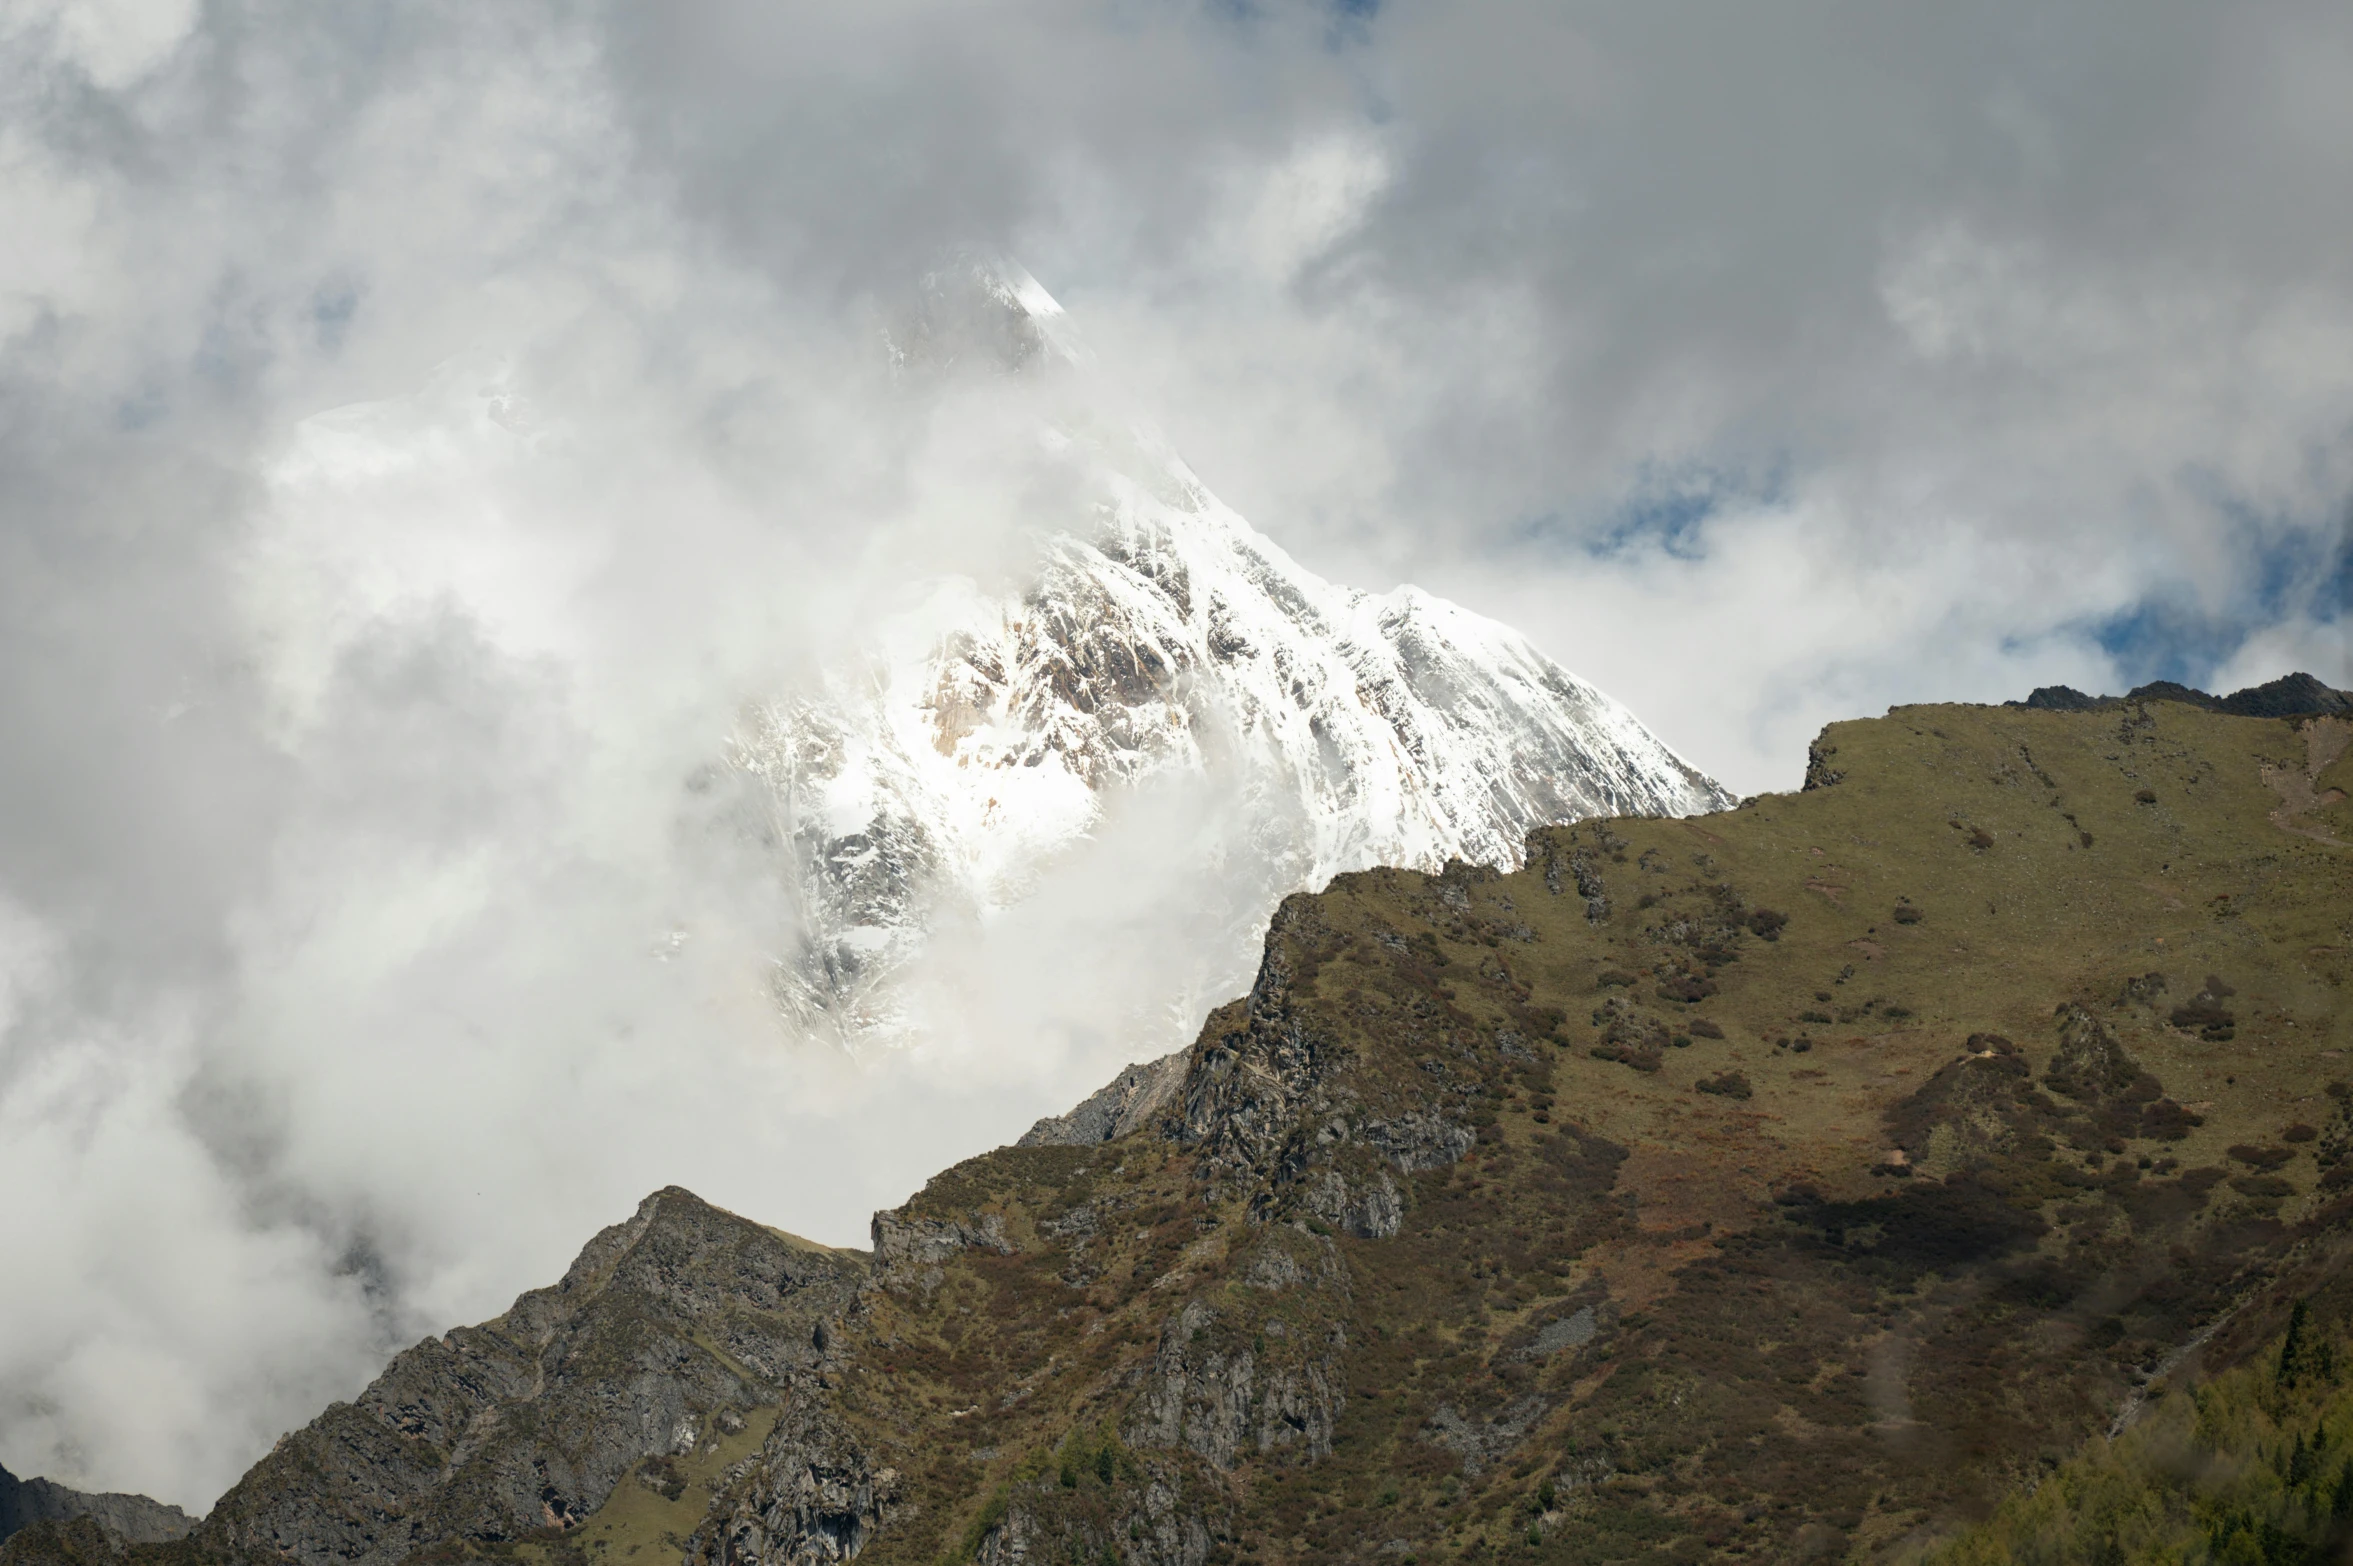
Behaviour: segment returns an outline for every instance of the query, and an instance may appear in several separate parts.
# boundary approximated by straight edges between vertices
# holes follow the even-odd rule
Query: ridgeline
[[[0,1565],[289,1561],[318,1566],[490,1558],[547,1566],[780,1563],[1637,1561],[2102,1558],[2116,1515],[2164,1512],[2186,1560],[2328,1538],[2353,1502],[2337,1344],[2353,1298],[2353,721],[2239,715],[2180,700],[1911,708],[1824,731],[1803,790],[1696,820],[1607,820],[1535,833],[1523,871],[1370,872],[1283,904],[1251,994],[1213,1014],[1196,1044],[877,1217],[871,1255],[812,1247],[669,1189],[592,1242],[561,1284],[401,1356],[366,1393],[287,1438],[183,1541],[129,1543],[92,1524],[36,1523],[0,1549]],[[2277,1368],[2293,1311],[2298,1375]]]

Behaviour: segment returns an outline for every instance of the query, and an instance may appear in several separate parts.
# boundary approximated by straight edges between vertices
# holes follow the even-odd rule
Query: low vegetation
[[[2045,1479],[2003,1502],[1993,1517],[1926,1557],[1930,1566],[2104,1566],[2112,1561],[2187,1566],[2291,1566],[2339,1560],[2353,1543],[2353,1387],[2345,1373],[2347,1344],[2319,1330],[2299,1300],[2281,1337],[2253,1361],[2160,1396],[2117,1436],[2100,1438]]]

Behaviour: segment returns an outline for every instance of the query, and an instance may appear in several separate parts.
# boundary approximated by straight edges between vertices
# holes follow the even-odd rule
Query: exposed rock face
[[[1146,1125],[1169,1100],[1184,1078],[1188,1052],[1177,1051],[1156,1060],[1127,1067],[1111,1082],[1068,1113],[1039,1120],[1016,1144],[1023,1147],[1053,1145],[1085,1146],[1109,1141]]]
[[[1244,1188],[1257,1187],[1251,1206],[1257,1216],[1308,1215],[1358,1238],[1385,1238],[1398,1232],[1405,1206],[1395,1177],[1446,1167],[1466,1154],[1477,1140],[1467,1099],[1448,1091],[1443,1066],[1408,1080],[1387,1079],[1370,1099],[1347,1050],[1292,1005],[1301,952],[1313,954],[1326,939],[1314,899],[1295,896],[1278,909],[1257,980],[1246,1000],[1212,1015],[1162,1124],[1166,1135],[1201,1152],[1204,1171]],[[1509,1029],[1493,1036],[1496,1053],[1528,1055]],[[1447,875],[1478,879],[1478,872],[1457,865]],[[1445,906],[1449,880],[1439,879],[1440,903]]]
[[[1209,1172],[1240,1181],[1263,1172],[1291,1182],[1305,1171],[1305,1149],[1289,1146],[1305,1110],[1337,1110],[1344,1106],[1327,1091],[1334,1064],[1326,1041],[1294,1015],[1290,1001],[1295,974],[1284,941],[1271,940],[1247,1001],[1213,1014],[1171,1106],[1167,1128],[1180,1143],[1200,1149]],[[1274,929],[1285,934],[1313,918],[1311,903],[1294,898],[1277,913]]]
[[[1343,1318],[1350,1294],[1347,1270],[1328,1238],[1283,1225],[1254,1242],[1242,1276],[1249,1292],[1219,1303],[1193,1298],[1166,1319],[1142,1390],[1131,1405],[1124,1438],[1134,1447],[1189,1451],[1224,1472],[1245,1455],[1286,1451],[1310,1458],[1329,1456],[1345,1390]]]
[[[686,1550],[686,1559],[701,1566],[756,1566],[845,1561],[857,1556],[885,1521],[896,1494],[896,1472],[874,1466],[858,1440],[817,1388],[795,1386],[756,1464],[737,1488],[718,1503]]]
[[[128,1543],[157,1543],[181,1538],[196,1522],[177,1507],[134,1494],[80,1492],[39,1477],[23,1481],[0,1466],[0,1541],[36,1524],[86,1518],[109,1537]]]
[[[1002,1521],[985,1533],[972,1556],[975,1566],[1043,1566],[1073,1559],[1073,1549],[1103,1541],[1114,1557],[1137,1566],[1205,1566],[1218,1544],[1196,1499],[1174,1484],[1156,1478],[1146,1483],[1110,1525],[1096,1528],[1075,1525],[1068,1515],[1020,1499],[1010,1504]]]
[[[966,1250],[978,1249],[1011,1255],[1015,1249],[1006,1239],[1001,1215],[975,1212],[963,1218],[908,1218],[898,1213],[877,1213],[871,1225],[876,1268],[890,1270],[934,1265]]]
[[[1221,1469],[1231,1469],[1250,1432],[1249,1414],[1254,1402],[1255,1362],[1249,1349],[1216,1340],[1217,1315],[1210,1306],[1195,1300],[1174,1314],[1163,1327],[1149,1388],[1127,1430],[1129,1444],[1143,1447],[1188,1448]]]
[[[750,1410],[774,1404],[820,1372],[827,1325],[853,1304],[866,1272],[863,1258],[799,1243],[670,1188],[648,1198],[633,1217],[592,1239],[560,1284],[521,1296],[505,1316],[476,1328],[461,1328],[403,1353],[353,1404],[337,1405],[285,1441],[224,1497],[203,1525],[197,1542],[237,1557],[289,1558],[306,1563],[393,1563],[432,1543],[490,1545],[573,1526],[603,1505],[622,1476],[642,1460],[691,1452]]]
[[[1543,1400],[1529,1397],[1488,1418],[1467,1417],[1451,1403],[1441,1404],[1423,1433],[1434,1444],[1453,1452],[1460,1460],[1465,1474],[1476,1475],[1514,1449],[1549,1409]]]

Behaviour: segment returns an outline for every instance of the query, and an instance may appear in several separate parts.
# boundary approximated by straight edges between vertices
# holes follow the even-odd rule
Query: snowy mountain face
[[[1218,500],[1149,433],[1075,420],[1040,437],[1079,478],[1094,514],[1044,542],[1042,570],[1018,597],[992,598],[966,583],[943,583],[896,647],[839,667],[821,692],[757,709],[737,737],[734,760],[771,790],[804,915],[796,949],[779,963],[775,990],[788,1016],[854,1045],[903,1028],[895,982],[942,918],[987,921],[1017,906],[1054,862],[1087,839],[1123,795],[1173,777],[1210,780],[1224,827],[1208,852],[1238,859],[1233,905],[1212,916],[1253,932],[1281,896],[1375,864],[1435,869],[1451,858],[1516,868],[1530,828],[1599,814],[1676,816],[1724,807],[1731,796],[1670,751],[1619,704],[1552,662],[1514,631],[1408,586],[1380,596],[1336,586],[1305,570]],[[1081,373],[1061,312],[1026,275],[990,267],[933,279],[932,308],[897,340],[909,363],[985,354],[1012,376]]]

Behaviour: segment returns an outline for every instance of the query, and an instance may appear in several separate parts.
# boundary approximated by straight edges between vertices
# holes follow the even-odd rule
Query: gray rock
[[[884,1524],[897,1497],[897,1472],[873,1465],[860,1442],[821,1396],[801,1387],[790,1397],[748,1481],[714,1504],[714,1515],[688,1544],[684,1560],[696,1566],[765,1566],[769,1563],[829,1563],[853,1559]]]
[[[1594,1308],[1589,1305],[1581,1307],[1570,1315],[1546,1324],[1538,1333],[1528,1352],[1530,1357],[1547,1357],[1565,1349],[1582,1347],[1593,1339],[1599,1329]]]
[[[1468,1153],[1476,1141],[1471,1127],[1452,1120],[1431,1109],[1411,1109],[1385,1120],[1367,1122],[1357,1134],[1357,1140],[1385,1156],[1400,1173],[1409,1174],[1453,1165]]]
[[[1182,1084],[1189,1051],[1177,1051],[1154,1061],[1128,1066],[1110,1083],[1064,1115],[1041,1119],[1014,1144],[1023,1147],[1050,1145],[1092,1145],[1112,1140],[1145,1126]]]
[[[1380,1239],[1395,1236],[1403,1222],[1404,1207],[1402,1195],[1386,1170],[1376,1171],[1367,1179],[1353,1183],[1331,1168],[1321,1169],[1306,1182],[1305,1208],[1339,1230],[1359,1238]]]
[[[596,1236],[557,1286],[522,1295],[500,1319],[428,1340],[403,1353],[351,1404],[339,1404],[284,1440],[224,1497],[195,1535],[197,1544],[235,1559],[265,1556],[316,1566],[387,1566],[426,1546],[450,1541],[497,1545],[546,1528],[569,1529],[591,1515],[637,1462],[689,1450],[747,1409],[777,1404],[822,1376],[827,1324],[852,1306],[869,1272],[864,1257],[801,1243],[670,1188],[649,1197],[631,1219]]]
[[[1465,1473],[1475,1476],[1513,1450],[1542,1419],[1549,1407],[1543,1398],[1533,1397],[1521,1399],[1508,1408],[1487,1416],[1465,1415],[1451,1403],[1440,1405],[1424,1428],[1424,1438],[1455,1453],[1461,1459]]]
[[[0,1541],[41,1521],[63,1522],[79,1518],[89,1518],[109,1535],[125,1543],[163,1543],[186,1536],[197,1522],[179,1508],[137,1494],[81,1492],[40,1477],[22,1480],[0,1466]]]
[[[1151,1369],[1131,1406],[1124,1439],[1136,1448],[1189,1452],[1220,1470],[1230,1470],[1247,1447],[1262,1454],[1293,1447],[1312,1459],[1329,1456],[1344,1395],[1342,1320],[1349,1305],[1348,1270],[1331,1239],[1278,1226],[1262,1234],[1238,1269],[1252,1292],[1187,1301],[1165,1321]],[[1293,1322],[1276,1313],[1276,1297],[1285,1297],[1282,1310]]]
[[[1215,1510],[1205,1510],[1198,1495],[1187,1495],[1181,1482],[1154,1475],[1144,1483],[1125,1512],[1106,1533],[1037,1503],[1034,1493],[1012,1496],[1002,1519],[982,1537],[972,1559],[977,1566],[1060,1566],[1061,1562],[1118,1559],[1125,1566],[1204,1566],[1214,1546],[1209,1521],[1226,1522]]]
[[[1164,1323],[1148,1386],[1133,1407],[1125,1438],[1132,1447],[1188,1449],[1221,1470],[1230,1470],[1255,1429],[1251,1417],[1256,1365],[1251,1349],[1232,1343],[1217,1311],[1199,1300],[1188,1302]]]
[[[2036,688],[2024,702],[2005,702],[2004,706],[2053,711],[2093,711],[2120,707],[2128,703],[2166,699],[2236,716],[2279,717],[2331,714],[2353,711],[2353,692],[2332,689],[2307,672],[2296,672],[2261,685],[2218,696],[2166,680],[2138,686],[2123,696],[2094,697],[2064,685]]]
[[[871,1225],[875,1264],[878,1271],[935,1265],[965,1250],[976,1249],[1011,1255],[1017,1248],[1006,1239],[1002,1216],[992,1213],[976,1213],[963,1220],[908,1218],[897,1212],[875,1213]]]

